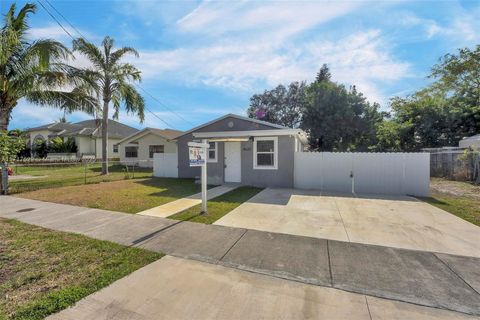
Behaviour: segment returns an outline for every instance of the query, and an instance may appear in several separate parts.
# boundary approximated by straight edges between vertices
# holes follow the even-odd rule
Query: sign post
[[[202,197],[201,214],[207,214],[207,160],[206,162],[209,145],[207,140],[203,139],[201,143],[193,142],[188,142],[189,150],[189,159],[190,167],[194,167],[201,166],[201,186],[202,190],[201,191]]]

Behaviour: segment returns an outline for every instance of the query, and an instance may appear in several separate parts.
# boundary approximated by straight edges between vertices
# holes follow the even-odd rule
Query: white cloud
[[[169,79],[193,85],[203,85],[227,88],[231,90],[260,91],[266,86],[274,86],[280,83],[288,83],[292,81],[312,80],[322,63],[330,64],[335,81],[350,84],[355,84],[360,88],[365,88],[368,98],[383,101],[378,85],[381,81],[394,81],[406,76],[408,72],[409,64],[395,60],[389,49],[389,44],[383,40],[379,31],[371,30],[364,32],[358,32],[335,41],[329,40],[313,40],[282,46],[265,43],[255,43],[217,42],[209,46],[177,49],[168,51],[157,51],[141,52],[138,64],[146,79]]]
[[[480,41],[480,35],[477,30],[480,30],[480,22],[478,18],[480,14],[480,9],[469,12],[451,9],[455,12],[450,19],[445,22],[441,22],[431,19],[419,17],[415,14],[411,13],[402,14],[398,20],[401,25],[409,27],[420,27],[427,39],[431,39],[435,37],[441,37],[451,42],[461,46],[465,45],[469,45]]]
[[[55,24],[51,24],[47,26],[41,27],[30,28],[27,33],[29,38],[34,39],[54,39],[64,43],[71,44],[72,38],[67,34],[69,33],[75,38],[80,37],[80,34],[74,29],[68,26],[63,25],[66,31],[59,26]],[[98,37],[84,30],[76,29],[85,37],[91,41],[94,41],[99,39]]]
[[[257,2],[250,1],[222,2],[207,1],[200,4],[197,8],[177,22],[181,31],[214,35],[223,35],[230,36],[235,33],[253,31],[249,36],[254,37],[260,31],[263,35],[267,34],[270,38],[281,39],[311,28],[317,25],[347,14],[362,4],[357,1],[343,2],[335,1],[303,1],[289,2],[285,1]]]

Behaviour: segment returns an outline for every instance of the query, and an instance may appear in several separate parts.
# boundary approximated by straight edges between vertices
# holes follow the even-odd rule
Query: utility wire
[[[137,87],[167,110],[179,118],[193,126],[194,124],[170,108],[158,99],[137,83],[132,83]],[[86,37],[76,28],[70,23],[68,19],[47,0],[43,0],[48,3],[51,8],[65,20],[68,25],[80,35],[80,37],[87,41],[88,41]],[[63,26],[49,10],[42,4],[41,0],[36,0],[44,9],[67,34],[69,36],[74,40],[75,40],[71,33],[66,30]],[[163,119],[162,119],[156,114],[147,107],[145,105],[145,109],[158,119],[160,120],[169,127],[174,128]]]
[[[74,30],[83,38],[85,39],[85,38],[81,32],[65,18],[65,16],[51,4],[49,0],[44,0],[57,14],[61,16],[66,23]]]
[[[75,39],[67,29],[63,27],[63,26],[56,18],[44,5],[40,0],[37,0],[37,1],[40,5],[54,21],[62,28],[65,33],[73,39]]]

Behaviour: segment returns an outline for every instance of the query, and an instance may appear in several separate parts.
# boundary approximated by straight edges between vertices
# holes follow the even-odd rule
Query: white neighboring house
[[[470,147],[474,149],[480,149],[480,134],[479,134],[472,136],[468,137],[464,137],[463,139],[459,141],[459,147],[464,148],[468,148]]]
[[[120,160],[122,164],[135,164],[141,167],[153,167],[153,159],[155,153],[177,154],[177,144],[173,139],[183,132],[171,129],[146,128],[125,138],[118,142]]]
[[[29,140],[30,148],[33,149],[35,140],[43,140],[48,145],[50,139],[59,137],[65,140],[70,137],[74,137],[77,148],[77,157],[84,155],[94,155],[98,159],[102,158],[101,150],[102,140],[101,136],[102,132],[101,119],[87,120],[75,123],[67,123],[57,122],[25,130],[29,135]],[[108,120],[108,158],[119,158],[118,143],[126,137],[138,132],[138,129],[128,126],[113,120]]]

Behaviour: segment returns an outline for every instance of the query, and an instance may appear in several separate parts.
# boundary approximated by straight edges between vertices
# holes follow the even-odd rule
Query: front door
[[[225,182],[241,182],[241,142],[225,142]]]

